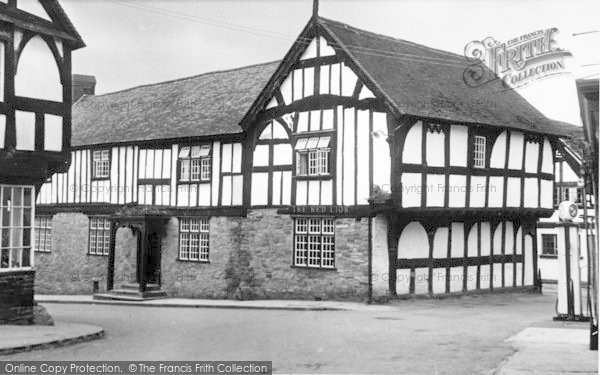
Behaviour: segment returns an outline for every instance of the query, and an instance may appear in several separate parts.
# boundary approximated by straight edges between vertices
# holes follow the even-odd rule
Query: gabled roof
[[[82,38],[57,0],[44,0],[40,1],[45,9],[53,20],[61,25],[66,32],[72,35],[74,39],[79,43],[76,48],[80,48],[86,46]]]
[[[76,146],[124,142],[234,134],[242,132],[239,122],[246,111],[274,71],[279,62],[270,62],[231,70],[206,73],[191,77],[160,83],[140,86],[117,92],[95,96],[84,96],[72,106],[72,145]]]
[[[526,131],[563,136],[563,130],[542,114],[514,90],[506,88],[499,79],[475,88],[468,86],[463,80],[464,69],[472,64],[463,56],[410,42],[358,29],[348,25],[317,16],[309,22],[279,68],[276,74],[287,75],[286,66],[286,59],[295,59],[306,47],[307,43],[302,41],[315,33],[315,27],[336,50],[347,56],[349,64],[355,68],[357,74],[373,92],[386,102],[397,116],[406,115],[472,124],[512,128]],[[263,108],[281,79],[275,76],[266,87],[244,119],[244,127],[251,123],[258,111]],[[492,72],[486,68],[486,73],[494,76]]]
[[[39,2],[52,20],[51,22],[47,20],[26,12],[14,6],[0,3],[0,19],[12,23],[18,23],[20,26],[33,31],[38,31],[44,33],[51,33],[71,41],[71,45],[72,49],[77,49],[85,46],[83,40],[57,0],[44,0]]]

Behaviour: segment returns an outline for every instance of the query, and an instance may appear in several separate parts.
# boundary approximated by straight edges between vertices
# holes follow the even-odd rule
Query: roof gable
[[[290,49],[282,62],[242,121],[242,127],[246,129],[270,101],[291,70],[294,63],[311,47],[308,42],[316,35],[324,37],[327,41],[352,69],[375,96],[383,101],[388,111],[397,118],[404,115],[475,125],[491,126],[516,129],[531,132],[563,136],[564,132],[515,91],[505,87],[499,79],[477,88],[470,87],[463,80],[465,69],[471,64],[463,56],[410,42],[358,29],[339,22],[317,17],[310,20]]]
[[[57,0],[20,0],[15,4],[4,4],[0,2],[0,19],[6,21],[14,23],[26,29],[42,33],[49,33],[67,40],[70,44],[72,49],[78,49],[86,45]]]

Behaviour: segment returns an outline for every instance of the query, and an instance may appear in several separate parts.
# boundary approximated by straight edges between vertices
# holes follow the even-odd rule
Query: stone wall
[[[171,296],[194,298],[228,298],[228,281],[227,268],[231,258],[235,256],[239,248],[239,240],[242,218],[236,217],[212,217],[210,221],[209,248],[209,263],[203,263],[178,260],[179,246],[178,218],[172,218],[167,222],[161,248],[161,276],[162,288]]]
[[[232,267],[233,269],[246,270],[241,274],[235,297],[248,298],[320,299],[340,299],[365,300],[368,292],[368,219],[364,218],[359,221],[353,218],[336,219],[335,238],[335,270],[298,268],[292,266],[293,246],[293,218],[287,215],[278,215],[276,210],[251,210],[243,222],[243,239],[237,262],[248,267]]]
[[[52,245],[50,253],[35,252],[35,267],[37,274],[35,285],[35,292],[41,294],[91,294],[93,290],[93,280],[99,281],[99,291],[106,291],[106,281],[108,256],[88,255],[89,237],[89,217],[80,213],[60,213],[52,216]]]
[[[179,244],[178,219],[173,216],[165,225],[161,247],[161,274],[162,288],[169,296],[192,298],[266,299],[321,299],[366,300],[368,292],[368,219],[336,218],[335,239],[335,270],[313,269],[293,267],[293,218],[288,215],[278,215],[276,209],[257,209],[248,211],[247,217],[210,217],[210,245],[209,262],[203,263],[178,260]],[[105,291],[108,256],[88,256],[88,217],[82,214],[72,213],[64,213],[53,216],[53,243],[51,254],[36,253],[36,268],[38,272],[35,292],[51,294],[92,294],[92,279],[100,279],[100,291]],[[120,228],[117,233],[115,257],[115,288],[135,276],[136,253],[135,238],[128,228]]]
[[[137,236],[133,234],[132,230],[127,227],[121,227],[117,229],[115,245],[114,281],[115,288],[117,288],[123,284],[128,283],[137,283]]]
[[[185,262],[177,260],[178,250],[178,227],[176,218],[170,219],[162,245],[162,287],[170,296],[198,298],[266,299],[339,299],[366,300],[368,291],[368,219],[336,219],[335,270],[311,269],[292,267],[293,218],[287,215],[278,215],[274,209],[250,210],[246,218],[212,217],[210,223],[210,263]]]
[[[25,271],[4,271],[0,273],[0,324],[33,324],[33,294],[34,278],[35,272],[31,270]]]

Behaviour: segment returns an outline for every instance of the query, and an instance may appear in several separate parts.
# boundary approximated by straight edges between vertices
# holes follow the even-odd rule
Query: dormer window
[[[321,176],[330,174],[329,161],[330,148],[329,150],[330,137],[314,137],[312,138],[306,138],[298,139],[295,147],[296,155],[296,176]]]
[[[474,136],[473,143],[473,168],[485,168],[486,162],[486,137],[482,136]]]
[[[203,146],[182,147],[179,153],[179,181],[183,182],[187,182],[210,181],[211,177],[211,145],[201,145]]]
[[[110,150],[95,150],[92,155],[93,159],[93,179],[105,179],[109,178],[110,174]]]

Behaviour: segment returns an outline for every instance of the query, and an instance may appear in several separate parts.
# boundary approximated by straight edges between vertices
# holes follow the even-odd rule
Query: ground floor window
[[[557,256],[557,235],[555,234],[542,234],[542,255],[555,256]]]
[[[89,244],[89,254],[94,255],[108,255],[110,246],[110,239],[111,223],[109,219],[105,217],[90,217]]]
[[[33,257],[31,248],[32,238],[32,227],[34,204],[34,198],[33,187],[0,185],[0,269],[14,269],[31,267]]]
[[[335,223],[335,219],[331,218],[296,218],[294,222],[294,265],[302,267],[321,268],[332,269],[335,265],[335,235],[334,231]]]
[[[34,248],[36,252],[51,252],[52,234],[52,216],[36,216],[35,219],[34,242]]]
[[[209,218],[195,218],[185,217],[179,219],[179,260],[202,262],[207,262],[209,259]]]

